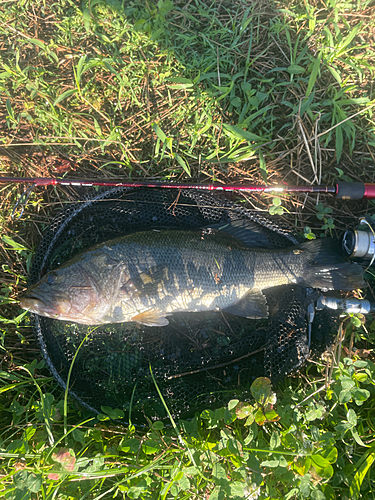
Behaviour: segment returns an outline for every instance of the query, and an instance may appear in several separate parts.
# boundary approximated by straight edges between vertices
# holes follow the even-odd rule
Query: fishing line
[[[20,215],[15,219],[18,220],[22,217],[25,208],[29,199],[29,196],[36,186],[36,184],[32,185],[24,191],[24,192],[18,199],[15,204],[11,215],[11,219],[14,220],[15,214],[16,211],[18,206],[21,206],[21,210]]]

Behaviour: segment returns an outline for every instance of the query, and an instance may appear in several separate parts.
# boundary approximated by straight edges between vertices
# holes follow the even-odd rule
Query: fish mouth
[[[22,309],[26,309],[34,313],[44,316],[55,318],[59,317],[60,313],[58,309],[39,297],[35,294],[28,294],[20,300],[20,306]]]

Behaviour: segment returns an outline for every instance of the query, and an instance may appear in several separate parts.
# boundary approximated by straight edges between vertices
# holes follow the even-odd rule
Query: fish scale
[[[362,269],[359,265],[345,262],[337,251],[336,242],[332,240],[319,240],[306,242],[286,249],[268,249],[260,246],[259,235],[253,227],[232,223],[222,228],[178,230],[174,229],[140,231],[96,246],[75,257],[60,268],[47,274],[40,282],[30,288],[20,305],[42,315],[92,325],[108,323],[134,321],[153,326],[163,326],[169,323],[166,316],[178,312],[196,312],[218,310],[246,317],[265,318],[268,314],[268,307],[262,290],[276,286],[293,283],[325,289],[351,289],[363,286]]]

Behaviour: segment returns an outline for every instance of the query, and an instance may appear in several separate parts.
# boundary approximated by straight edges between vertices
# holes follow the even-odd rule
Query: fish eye
[[[46,282],[49,284],[51,284],[55,283],[57,278],[57,274],[55,273],[51,273],[47,274],[46,278]]]

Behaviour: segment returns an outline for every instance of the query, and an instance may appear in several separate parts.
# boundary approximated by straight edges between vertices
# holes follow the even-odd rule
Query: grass
[[[373,1],[356,1],[222,2],[165,0],[141,2],[93,1],[81,6],[72,0],[8,1],[0,7],[0,128],[0,157],[2,173],[29,176],[67,175],[74,177],[187,180],[227,182],[312,183],[332,184],[337,179],[374,182],[374,94]],[[107,408],[96,418],[70,401],[64,406],[64,395],[45,369],[28,323],[17,304],[17,297],[25,288],[32,255],[53,215],[66,203],[83,197],[84,192],[70,188],[33,191],[23,216],[17,223],[9,220],[16,199],[22,192],[23,186],[5,186],[1,188],[1,326],[0,419],[1,495],[8,499],[158,498],[341,499],[374,498],[374,374],[373,354],[375,323],[372,317],[346,319],[334,352],[306,367],[300,374],[289,378],[273,393],[265,379],[253,384],[251,401],[232,400],[227,407],[215,410],[208,408],[192,420],[175,422],[175,427],[152,421],[145,429],[117,425],[118,410]],[[374,213],[373,202],[342,202],[328,198],[272,197],[261,195],[250,198],[237,196],[238,203],[279,214],[309,238],[339,233],[361,215]]]

